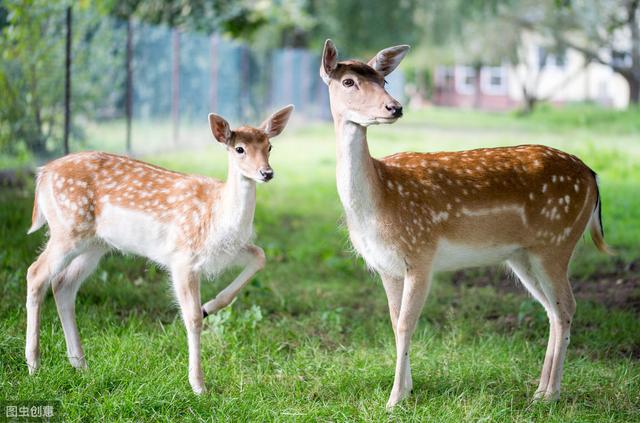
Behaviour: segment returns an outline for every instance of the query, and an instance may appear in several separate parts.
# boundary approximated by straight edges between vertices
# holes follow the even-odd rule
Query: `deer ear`
[[[208,117],[209,119],[210,129],[215,139],[219,142],[224,144],[228,144],[231,140],[232,134],[228,123],[225,119],[218,115],[211,113]]]
[[[325,42],[323,51],[322,56],[322,60],[320,70],[320,75],[324,82],[328,84],[330,80],[330,76],[332,72],[336,69],[337,65],[337,51],[335,46],[331,40],[327,39]]]
[[[259,128],[264,131],[269,138],[272,138],[280,134],[284,129],[294,109],[294,105],[289,105],[276,112],[267,119],[261,124]]]
[[[405,56],[410,48],[408,45],[398,45],[400,46],[389,47],[378,52],[368,63],[369,66],[382,73],[386,76],[392,72],[399,64]]]

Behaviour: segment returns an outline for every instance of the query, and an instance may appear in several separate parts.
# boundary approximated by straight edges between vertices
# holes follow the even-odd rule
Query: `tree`
[[[559,43],[556,38],[544,33],[535,32],[531,26],[522,23],[532,20],[539,22],[544,22],[546,27],[558,32],[560,23],[555,17],[557,10],[556,4],[550,1],[528,0],[521,0],[502,4],[498,7],[494,16],[481,24],[486,35],[482,37],[479,32],[468,37],[471,47],[477,44],[474,54],[480,56],[485,55],[489,52],[488,56],[494,59],[500,57],[504,60],[510,62],[514,68],[516,77],[522,93],[524,114],[531,113],[538,103],[550,100],[561,88],[565,86],[581,72],[590,62],[586,60],[584,66],[557,82],[554,87],[543,93],[540,88],[544,73],[548,66],[548,60],[540,57],[540,52],[531,55],[530,48],[542,49],[548,54],[552,54],[556,57],[562,57],[565,53],[565,46]]]
[[[54,69],[44,70],[50,63],[60,62],[60,72],[64,63],[61,46],[64,41],[59,27],[49,21],[50,14],[63,11],[56,5],[49,5],[38,8],[21,7],[17,2],[7,2],[4,6],[7,18],[0,40],[0,49],[2,53],[2,60],[0,64],[0,90],[3,94],[3,100],[0,104],[0,119],[3,127],[0,131],[1,141],[4,148],[10,148],[13,141],[23,141],[31,151],[40,153],[45,151],[47,141],[55,131],[61,115],[56,104],[52,104],[51,99],[56,98],[62,99],[62,85],[53,82],[62,80],[62,74]]]
[[[601,12],[596,15],[599,19],[592,25],[590,21],[588,10],[575,1],[570,3],[570,12],[594,47],[589,48],[589,44],[580,44],[572,40],[569,36],[561,37],[561,41],[568,46],[581,52],[587,57],[610,67],[624,78],[629,85],[629,104],[639,104],[640,98],[640,0],[620,0],[618,1],[593,1],[592,7]]]
[[[66,9],[70,1],[23,0],[4,1],[2,8],[6,16],[0,39],[0,90],[2,97],[0,104],[0,146],[8,152],[25,147],[38,155],[60,150],[63,132],[65,19]],[[78,9],[84,19],[79,19],[74,27],[72,54],[75,68],[83,70],[74,74],[72,110],[90,117],[94,113],[98,102],[110,97],[111,87],[119,80],[120,75],[106,71],[115,52],[104,45],[113,45],[112,38],[117,35],[112,29],[113,22],[107,21],[90,9]],[[71,132],[78,138],[80,129],[72,123]]]
[[[430,29],[424,32],[427,41],[422,43],[420,55],[440,64],[466,63],[478,69],[482,66],[507,62],[513,65],[523,99],[523,112],[530,113],[539,102],[549,100],[556,92],[579,74],[584,68],[570,74],[546,92],[541,92],[540,87],[546,64],[535,59],[527,50],[531,45],[531,40],[551,54],[562,55],[567,48],[579,48],[584,54],[586,47],[578,47],[577,40],[583,40],[583,44],[597,51],[603,43],[597,44],[582,33],[596,24],[587,24],[587,15],[597,20],[604,19],[599,12],[580,3],[581,16],[571,4],[561,4],[556,0],[497,0],[487,4],[459,1],[430,3],[425,22]],[[585,54],[585,67],[596,58],[591,54]],[[618,44],[625,39],[625,34],[619,34],[616,39]],[[598,1],[591,0],[592,7]],[[628,71],[626,78],[633,72]],[[432,33],[436,27],[437,34]],[[592,14],[586,13],[587,8]]]
[[[417,43],[412,54],[403,63],[412,75],[435,75],[435,66],[462,63],[471,65],[478,71],[483,65],[495,65],[507,60],[514,61],[519,40],[518,33],[504,30],[507,25],[498,18],[498,11],[504,6],[508,6],[515,0],[422,0],[416,2],[414,16],[415,36]],[[426,86],[421,89],[425,93]]]
[[[417,39],[419,21],[415,19],[419,0],[390,1],[384,0],[354,0],[350,1],[336,0],[320,1],[316,0],[313,4],[313,15],[319,21],[314,29],[314,44],[321,46],[326,38],[332,38],[341,52],[347,56],[357,56],[363,58],[368,58],[382,48],[400,44],[413,44]]]
[[[545,19],[522,18],[517,21],[524,27],[554,38],[558,45],[565,46],[583,54],[588,61],[594,61],[609,67],[624,78],[629,86],[629,104],[638,104],[640,100],[640,0],[565,0],[561,3],[555,2],[555,13]]]
[[[303,32],[303,41],[293,44],[306,44],[304,37],[309,17],[306,13],[306,8],[310,4],[306,1],[290,0],[284,0],[276,2],[258,2],[250,0],[98,0],[98,7],[102,12],[123,20],[133,17],[141,21],[154,25],[163,24],[173,28],[206,33],[224,33],[235,39],[253,39],[260,30],[268,27],[279,29],[278,39],[285,33]]]

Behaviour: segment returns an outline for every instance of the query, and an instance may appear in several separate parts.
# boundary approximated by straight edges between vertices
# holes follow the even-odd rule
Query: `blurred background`
[[[540,107],[590,106],[576,109],[583,118],[593,118],[602,109],[633,110],[630,120],[637,120],[640,85],[640,36],[638,26],[638,2],[629,0],[406,0],[391,2],[384,0],[281,0],[277,1],[133,0],[3,0],[0,4],[0,168],[12,168],[81,149],[98,149],[139,154],[202,145],[211,139],[203,125],[207,113],[215,111],[236,124],[247,122],[257,123],[269,111],[288,103],[296,104],[296,122],[329,121],[328,97],[317,72],[323,40],[330,37],[336,42],[342,58],[355,57],[367,59],[384,47],[397,44],[412,44],[412,51],[399,69],[390,76],[390,91],[411,110],[438,107],[517,113],[525,117]]]
[[[384,290],[350,247],[335,183],[335,136],[325,87],[318,75],[322,45],[328,37],[335,41],[341,58],[368,59],[381,49],[403,43],[413,47],[398,69],[388,76],[390,92],[404,104],[406,113],[397,123],[368,128],[369,149],[375,158],[403,151],[429,152],[524,144],[545,144],[576,155],[599,174],[606,240],[618,253],[614,258],[599,253],[588,238],[579,243],[570,271],[577,304],[560,403],[531,402],[545,351],[548,328],[546,312],[508,273],[493,267],[438,274],[412,343],[414,395],[390,417],[402,421],[637,421],[640,401],[640,107],[640,0],[121,0],[0,0],[0,299],[0,399],[60,399],[65,421],[281,421],[389,421],[384,405],[392,383],[395,352]],[[185,331],[165,271],[152,263],[132,256],[108,255],[78,293],[77,314],[90,370],[80,374],[69,367],[53,297],[46,300],[42,309],[43,366],[37,377],[28,376],[24,360],[26,272],[46,240],[46,229],[26,236],[31,221],[35,167],[69,152],[93,149],[132,155],[173,170],[225,179],[228,156],[210,135],[206,114],[217,111],[235,125],[256,124],[288,102],[297,106],[291,123],[274,141],[270,161],[277,177],[256,190],[255,242],[265,250],[268,262],[232,305],[206,320],[203,337],[203,360],[211,394],[196,398],[187,384]],[[202,283],[202,300],[212,298],[238,274],[232,269],[215,280]]]

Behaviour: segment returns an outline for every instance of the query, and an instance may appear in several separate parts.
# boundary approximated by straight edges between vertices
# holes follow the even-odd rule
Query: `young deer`
[[[228,177],[226,182],[200,176],[182,174],[124,157],[98,152],[72,154],[54,161],[41,168],[38,174],[33,213],[33,222],[29,234],[48,223],[50,238],[44,251],[28,269],[26,356],[29,372],[33,373],[39,366],[39,310],[50,280],[66,341],[68,357],[74,368],[85,368],[86,364],[75,320],[75,296],[81,284],[93,271],[104,254],[113,249],[143,256],[169,269],[188,335],[189,359],[189,381],[195,393],[205,392],[200,355],[200,336],[203,318],[228,305],[254,274],[265,265],[264,251],[251,243],[255,204],[255,182],[267,182],[275,176],[268,160],[271,148],[270,139],[282,133],[294,106],[287,106],[270,117],[258,128],[244,126],[232,131],[225,119],[214,114],[209,115],[210,128],[216,140],[226,147],[228,154]],[[245,266],[239,276],[213,299],[200,307],[200,274],[215,275],[231,265]]]
[[[550,335],[536,398],[554,399],[559,395],[562,370],[575,304],[567,274],[568,265],[576,244],[589,224],[594,243],[601,250],[607,252],[600,219],[600,200],[595,173],[575,156],[544,146],[534,145],[427,154],[419,153],[399,153],[379,160],[370,157],[366,136],[367,127],[373,124],[392,123],[402,116],[402,106],[386,92],[384,77],[393,71],[410,48],[404,45],[384,49],[367,63],[356,61],[337,62],[337,50],[331,41],[326,40],[319,74],[328,86],[337,140],[337,189],[345,211],[351,242],[370,267],[380,274],[388,299],[392,326],[395,334],[397,358],[394,383],[387,407],[393,407],[413,389],[408,355],[410,340],[428,293],[433,272],[502,262],[506,261],[528,290],[546,309],[550,323]]]

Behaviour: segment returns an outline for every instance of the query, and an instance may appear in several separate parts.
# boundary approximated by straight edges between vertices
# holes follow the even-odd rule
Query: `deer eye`
[[[269,144],[268,150],[270,153],[272,149],[272,145],[270,144]]]
[[[243,154],[245,151],[243,147],[236,147],[235,150],[238,154]]]
[[[353,79],[349,78],[346,79],[342,81],[343,86],[348,87],[352,87],[355,83]]]

